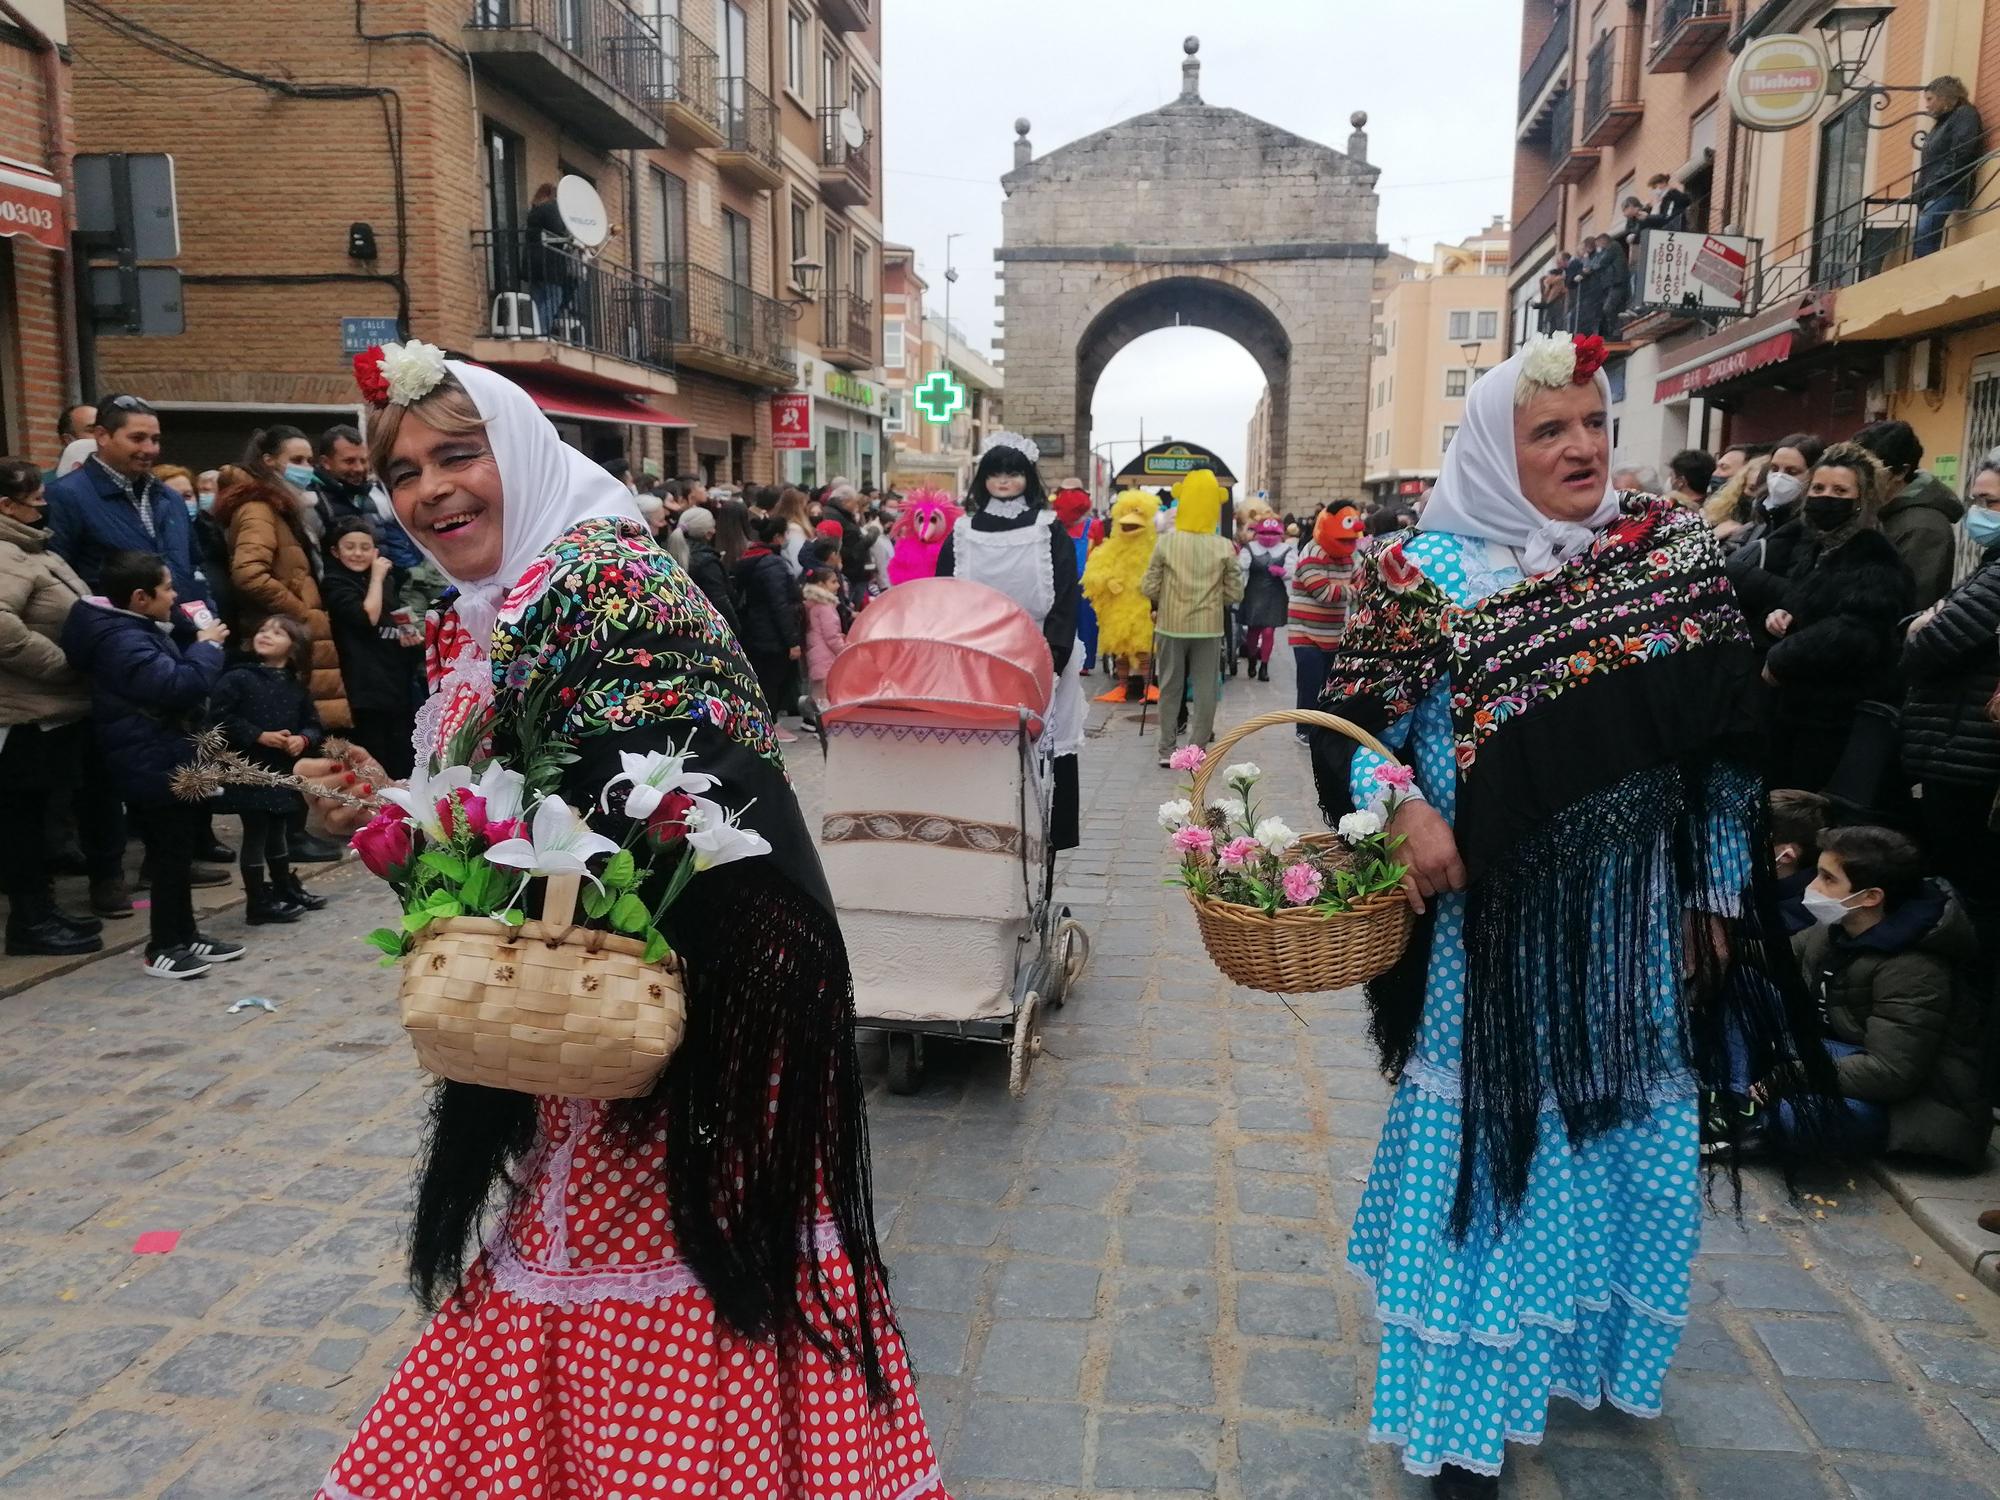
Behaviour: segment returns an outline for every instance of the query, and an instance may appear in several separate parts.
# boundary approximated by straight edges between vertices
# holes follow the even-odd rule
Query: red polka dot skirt
[[[838,1365],[801,1337],[746,1340],[719,1323],[709,1297],[677,1256],[660,1172],[661,1142],[632,1147],[605,1134],[602,1104],[543,1099],[538,1146],[520,1205],[469,1271],[464,1285],[433,1320],[328,1474],[315,1500],[651,1500],[657,1497],[775,1500],[948,1500],[918,1404],[906,1350],[887,1320],[887,1295],[877,1289],[875,1338],[894,1404],[871,1404],[859,1367]],[[829,1221],[823,1220],[813,1246],[832,1300],[850,1319],[854,1310],[853,1269]]]

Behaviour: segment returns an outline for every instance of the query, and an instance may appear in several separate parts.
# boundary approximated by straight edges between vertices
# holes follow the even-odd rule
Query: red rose
[[[379,409],[388,405],[390,391],[389,384],[381,369],[383,349],[379,346],[373,346],[354,357],[353,368],[356,380],[361,392],[370,405]]]
[[[677,791],[668,794],[662,799],[647,822],[647,832],[654,841],[663,846],[670,845],[684,838],[687,832],[686,815],[694,805],[694,799],[686,793]]]
[[[350,843],[365,867],[378,878],[393,879],[408,862],[412,852],[411,836],[402,811],[394,807],[383,807],[371,821],[352,836]]]
[[[485,825],[484,836],[491,847],[514,839],[526,837],[527,824],[522,818],[490,822]]]
[[[1580,385],[1592,379],[1605,363],[1608,356],[1606,341],[1600,335],[1576,336],[1574,340],[1576,358],[1573,382]]]

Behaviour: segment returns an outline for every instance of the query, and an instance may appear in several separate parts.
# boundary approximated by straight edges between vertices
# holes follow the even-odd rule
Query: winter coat
[[[1795,940],[1803,972],[1822,1004],[1830,1036],[1864,1050],[1835,1060],[1838,1089],[1843,1097],[1888,1106],[1889,1150],[1924,1153],[1974,1168],[1983,1162],[1991,1128],[1990,1101],[1982,1080],[1982,1037],[1985,1018],[1977,975],[1977,938],[1957,897],[1935,882],[1860,937],[1852,939],[1836,927],[1816,927]]]
[[[238,499],[219,519],[227,526],[238,612],[231,629],[239,641],[247,642],[264,619],[274,614],[287,614],[306,623],[312,642],[312,691],[322,722],[328,730],[346,730],[353,726],[340,674],[338,653],[313,570],[304,529],[295,519],[281,514],[275,501],[254,493],[241,497],[225,496],[219,507]]]
[[[89,592],[74,570],[49,547],[49,531],[0,516],[0,726],[83,719],[90,710],[90,689],[69,665],[59,644],[63,625],[74,608]]]
[[[749,655],[782,656],[801,643],[799,610],[794,583],[779,556],[764,547],[749,548],[736,566],[734,580],[740,602],[740,640]]]
[[[684,569],[721,614],[733,633],[741,638],[741,622],[729,576],[718,551],[709,539],[690,539],[688,543],[689,557]]]
[[[805,646],[808,681],[815,683],[825,682],[836,657],[845,649],[847,643],[838,608],[838,595],[820,585],[808,583],[803,588],[805,607]]]
[[[370,622],[365,606],[370,574],[347,568],[335,558],[327,562],[322,595],[338,657],[345,696],[352,712],[403,713],[412,710],[422,671],[423,645],[404,645],[393,617],[403,606],[401,582],[395,570],[384,577],[379,619]]]
[[[235,619],[237,602],[231,574],[230,550],[227,531],[216,519],[212,511],[202,511],[191,517],[193,554],[196,564],[204,576],[208,594],[217,618],[225,622]]]
[[[1815,536],[1798,516],[1796,504],[1779,518],[1766,511],[1752,521],[1727,557],[1724,568],[1761,649],[1767,650],[1772,643],[1763,623],[1772,612],[1783,607],[1794,577],[1806,568],[1817,549]]]
[[[1289,612],[1288,590],[1284,571],[1296,556],[1296,547],[1284,541],[1273,547],[1254,542],[1242,549],[1240,557],[1244,572],[1244,591],[1237,618],[1243,630],[1275,629],[1284,626]],[[1281,570],[1275,577],[1271,571],[1274,566]]]
[[[1881,532],[1894,544],[1913,574],[1916,588],[1915,609],[1924,609],[1943,598],[1952,585],[1958,541],[1958,525],[1964,514],[1964,506],[1951,490],[1931,475],[1920,472],[1880,511]]]
[[[297,764],[295,758],[279,749],[257,743],[260,735],[270,730],[299,735],[307,741],[307,755],[316,751],[325,739],[308,687],[285,670],[253,660],[238,660],[224,671],[210,699],[210,717],[244,758],[263,769],[289,774]],[[287,813],[300,803],[299,793],[281,788],[234,786],[226,788],[216,805],[218,811]]]
[[[1907,638],[1901,658],[1907,692],[1902,718],[1904,766],[1916,781],[1991,788],[2000,787],[2000,727],[1988,716],[1987,707],[2000,681],[2000,544],[1987,549],[1977,570],[1947,596],[1931,620]]]
[[[195,556],[192,525],[182,496],[149,477],[145,480],[154,528],[149,535],[133,502],[101,464],[92,460],[45,487],[53,550],[67,561],[90,589],[100,588],[102,567],[110,554],[127,549],[155,553],[167,562],[180,602],[215,601]]]
[[[90,679],[93,717],[100,749],[112,777],[112,790],[127,803],[140,806],[174,805],[169,778],[193,758],[193,734],[205,726],[207,700],[222,672],[225,659],[220,645],[197,641],[182,647],[157,621],[113,607],[101,597],[92,597],[71,611],[62,631],[63,650],[72,668]]]
[[[856,601],[866,600],[872,550],[859,521],[838,503],[830,500],[823,505],[823,518],[833,520],[841,527],[840,558],[841,569],[848,586],[850,598]]]
[[[1920,166],[1912,196],[1920,205],[1946,193],[1968,194],[1973,184],[1969,170],[1980,154],[1984,125],[1977,110],[1969,102],[1960,104],[1936,121],[1926,136],[1922,150]]]

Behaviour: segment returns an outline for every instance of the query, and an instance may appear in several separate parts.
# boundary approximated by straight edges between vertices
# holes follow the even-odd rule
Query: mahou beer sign
[[[1783,33],[1754,39],[1743,48],[1729,74],[1726,89],[1734,119],[1748,130],[1780,133],[1813,120],[1828,94],[1831,69],[1824,43],[1817,34]]]

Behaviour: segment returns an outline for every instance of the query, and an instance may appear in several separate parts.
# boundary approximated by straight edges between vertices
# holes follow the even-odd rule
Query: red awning
[[[1692,391],[1703,389],[1785,360],[1791,355],[1798,330],[1792,328],[1769,335],[1745,346],[1659,380],[1656,386],[1655,403],[1664,403]]]
[[[642,396],[564,378],[545,369],[493,362],[493,368],[523,388],[541,409],[550,416],[578,420],[668,428],[692,428],[694,423],[651,406]]]
[[[0,237],[25,236],[52,250],[60,251],[68,247],[61,201],[63,188],[54,177],[31,167],[0,163]]]

